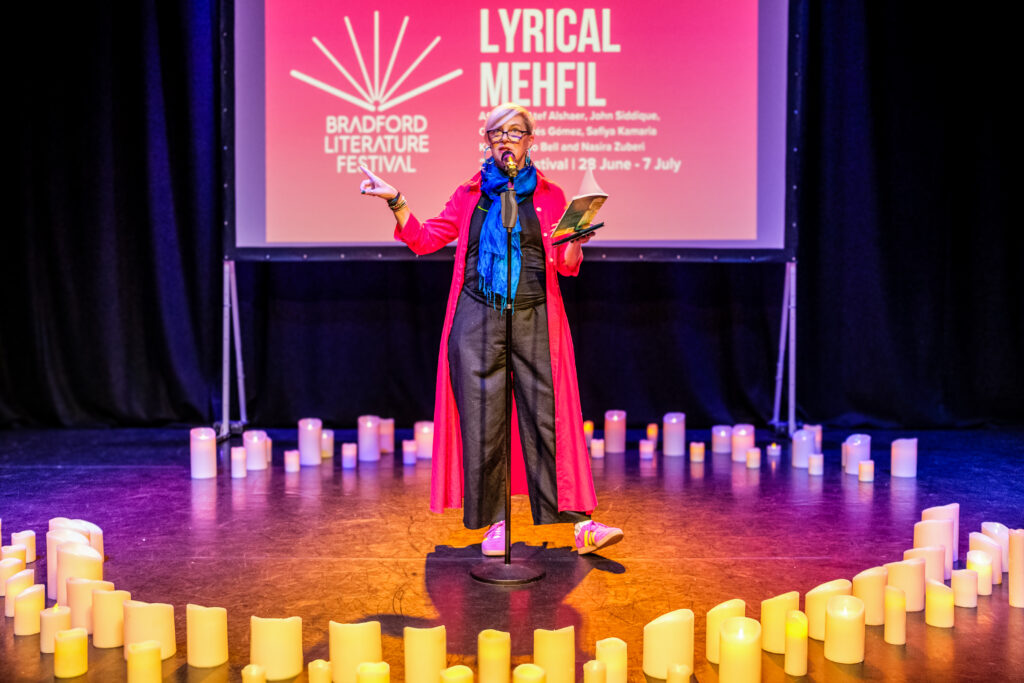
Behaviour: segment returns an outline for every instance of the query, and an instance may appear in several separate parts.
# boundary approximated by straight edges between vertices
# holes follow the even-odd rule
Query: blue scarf
[[[502,224],[500,195],[507,187],[509,178],[495,163],[493,158],[488,158],[483,164],[481,170],[481,190],[491,198],[492,202],[483,223],[479,240],[477,270],[479,278],[478,287],[492,305],[504,311],[506,307],[507,277],[508,264],[506,260],[507,242],[506,230]],[[518,216],[513,230],[511,262],[512,266],[511,291],[513,308],[520,275],[522,255],[520,242],[521,226]],[[533,193],[537,183],[536,168],[528,162],[513,181],[518,203]]]

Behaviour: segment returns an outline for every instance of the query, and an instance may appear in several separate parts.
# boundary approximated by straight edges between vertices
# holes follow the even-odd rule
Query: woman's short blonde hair
[[[518,115],[522,116],[525,122],[528,134],[533,134],[535,126],[534,116],[523,106],[513,102],[507,102],[497,106],[491,111],[486,120],[484,127],[484,134],[486,139],[487,131],[498,129],[508,121]]]

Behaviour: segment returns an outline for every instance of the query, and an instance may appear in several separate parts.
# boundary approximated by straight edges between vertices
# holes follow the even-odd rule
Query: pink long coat
[[[578,275],[579,263],[571,269],[564,262],[566,246],[552,247],[551,233],[566,205],[565,194],[559,186],[549,181],[538,170],[538,181],[533,200],[541,224],[543,244],[549,266],[546,270],[546,302],[555,409],[555,438],[556,476],[559,510],[591,512],[596,508],[596,498],[584,435],[572,340],[557,279],[558,274],[570,276]],[[456,189],[438,217],[421,222],[411,215],[403,229],[396,226],[395,238],[404,242],[417,254],[433,253],[458,237],[454,268],[440,346],[435,402],[431,497],[430,507],[433,512],[462,507],[463,489],[462,447],[458,412],[450,380],[447,349],[457,303],[464,281],[465,259],[472,213],[481,196],[480,178],[478,174]],[[513,416],[513,493],[526,493],[527,489],[517,421]]]

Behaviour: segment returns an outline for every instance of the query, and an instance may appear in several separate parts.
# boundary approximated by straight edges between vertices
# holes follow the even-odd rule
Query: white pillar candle
[[[993,574],[991,556],[983,550],[969,550],[966,556],[966,568],[974,571],[977,575],[978,585],[977,589],[978,595],[984,596],[992,594]]]
[[[83,545],[89,545],[89,536],[67,528],[57,527],[47,532],[46,537],[47,553],[46,557],[47,573],[47,598],[52,599],[57,599],[58,595],[57,571],[58,561],[58,548],[67,543],[75,543]]]
[[[251,430],[243,432],[243,443],[246,454],[247,469],[255,471],[267,469],[268,464],[266,454],[266,433],[259,430]]]
[[[556,630],[534,629],[533,662],[544,670],[547,683],[575,683],[575,638],[573,625]],[[427,683],[425,680],[417,683]]]
[[[45,584],[34,584],[22,590],[13,600],[4,598],[14,603],[14,611],[13,632],[15,636],[34,635],[40,633],[40,613],[45,607]]]
[[[86,520],[76,519],[69,522],[73,524],[75,529],[86,535],[89,540],[89,545],[95,549],[101,556],[105,558],[103,541],[103,531],[99,526]]]
[[[639,455],[641,459],[649,460],[654,458],[654,442],[648,439],[641,439],[639,443]]]
[[[266,672],[267,680],[279,680],[292,678],[302,673],[304,666],[302,643],[302,617],[295,616],[288,618],[263,618],[252,616],[250,622],[250,662],[263,667]],[[319,448],[315,455],[320,459]]]
[[[903,561],[888,563],[884,565],[888,572],[887,579],[887,585],[897,587],[903,591],[905,600],[905,608],[907,612],[914,612],[923,611],[925,604],[925,560],[921,558],[914,558]]]
[[[269,435],[265,435],[265,450],[266,462],[268,469],[272,464],[272,460],[273,442]]]
[[[159,642],[161,660],[165,660],[176,654],[176,640],[173,605],[163,603],[149,603],[133,600],[127,600],[123,603],[125,656],[127,659],[127,648],[129,644],[153,640]]]
[[[40,652],[44,654],[50,654],[54,652],[54,637],[57,632],[70,629],[70,609],[66,606],[54,605],[50,608],[40,610]]]
[[[35,562],[37,558],[36,545],[36,539],[35,532],[31,530],[26,530],[19,532],[15,532],[11,534],[11,545],[21,545],[25,547],[26,551],[26,555],[24,559],[25,563],[28,564]]]
[[[15,545],[13,544],[0,547],[0,560],[7,559],[18,559],[23,563],[27,563],[27,548],[23,545],[19,544]]]
[[[418,454],[418,458],[423,459],[431,459],[433,450],[434,429],[434,425],[432,421],[419,421],[414,424],[414,437],[417,443]]]
[[[808,624],[805,614],[798,610],[791,610],[786,617],[786,635],[784,659],[784,671],[787,675],[797,677],[805,676],[807,672]]]
[[[951,519],[935,519],[931,520],[924,520],[914,524],[913,547],[927,547],[942,546],[944,550],[944,580],[950,577],[952,569],[952,550],[954,542],[953,524]]]
[[[299,450],[286,450],[284,453],[284,471],[290,473],[299,472],[301,468],[301,456]]]
[[[395,453],[394,418],[381,418],[379,425],[379,442],[381,453]]]
[[[308,663],[307,668],[307,683],[331,683],[331,669],[328,661],[321,659],[317,659]],[[467,682],[472,683],[472,678]]]
[[[114,591],[114,582],[107,581],[72,577],[67,580],[67,604],[71,611],[71,628],[84,628],[90,635],[93,631],[93,590]]]
[[[688,609],[679,609],[660,616],[644,626],[643,633],[643,670],[645,674],[654,678],[667,679],[669,666],[675,663],[681,663],[692,669],[694,658],[694,613]]]
[[[812,434],[813,438],[813,453],[822,453],[823,439],[822,426],[819,424],[804,424],[802,428]]]
[[[710,662],[716,664],[720,663],[720,631],[723,623],[727,620],[734,617],[745,617],[746,603],[741,599],[732,599],[719,604],[709,610],[706,615],[706,659]]]
[[[809,454],[807,462],[808,475],[813,476],[823,476],[824,468],[824,458],[823,454]]]
[[[245,478],[247,474],[247,458],[246,449],[241,446],[237,446],[230,449],[231,467],[231,477],[235,479],[240,478]]]
[[[415,440],[409,439],[411,440],[403,440],[402,444],[403,464],[408,465],[414,465],[417,460],[417,445]]]
[[[912,478],[916,477],[917,469],[917,438],[911,438],[907,439],[898,439],[893,442],[891,446],[891,473],[892,477]]]
[[[356,443],[349,442],[341,444],[341,449],[342,469],[354,469],[357,467],[358,447]]]
[[[845,473],[853,475],[858,475],[860,461],[871,459],[871,436],[864,434],[854,434],[847,438],[846,442],[847,446],[847,457],[845,467]]]
[[[686,418],[685,413],[679,412],[670,412],[663,415],[662,432],[662,450],[664,455],[669,456],[681,456],[685,455],[686,432]]]
[[[746,452],[755,446],[755,429],[753,425],[747,424],[738,424],[733,427],[731,434],[731,453],[733,462],[746,462]]]
[[[646,428],[646,433],[647,439],[657,444],[658,439],[659,427],[657,423],[649,423]]]
[[[780,444],[773,442],[766,448],[766,453],[769,458],[780,457],[781,455],[781,448]]]
[[[791,446],[791,455],[792,467],[797,468],[807,468],[809,465],[809,458],[814,452],[814,437],[812,433],[804,429],[799,429],[792,435]]]
[[[722,623],[719,633],[720,646],[719,681],[723,683],[759,683],[761,679],[761,626],[755,619],[738,616],[729,618]]]
[[[379,436],[380,420],[379,416],[371,415],[364,415],[359,417],[357,422],[358,458],[360,461],[375,462],[380,460],[380,441]]]
[[[265,670],[262,666],[250,663],[241,670],[242,683],[266,683],[267,679]]]
[[[761,452],[760,448],[751,448],[746,451],[745,461],[746,459],[746,467],[749,469],[759,469],[761,465]]]
[[[335,438],[334,430],[330,429],[322,429],[321,434],[321,443],[320,447],[321,459],[327,459],[333,457],[335,444]]]
[[[605,443],[603,439],[596,439],[591,439],[590,450],[591,457],[596,458],[605,458]]]
[[[125,647],[125,657],[127,661],[127,683],[158,683],[163,680],[160,642],[153,640],[134,642]]]
[[[951,583],[951,587],[954,593],[954,605],[960,607],[973,608],[977,608],[978,586],[978,576],[977,572],[971,569],[960,569],[952,571]]]
[[[348,624],[329,621],[329,659],[332,669],[332,678],[335,683],[356,683],[356,671],[360,663],[382,661],[382,647],[380,622],[376,621]]]
[[[852,595],[860,599],[864,606],[865,625],[880,625],[884,623],[885,616],[884,607],[884,598],[888,572],[885,567],[879,566],[865,570],[853,577],[852,584]]]
[[[583,427],[585,442],[588,448],[590,447],[591,441],[593,437],[594,429],[594,422],[591,420],[585,420],[583,423]]]
[[[54,634],[54,654],[53,669],[55,678],[72,678],[84,675],[88,670],[88,636],[83,629],[68,629]]]
[[[731,453],[732,445],[731,446],[732,427],[729,425],[716,425],[711,428],[711,447],[712,453]]]
[[[951,519],[953,523],[953,539],[952,560],[955,562],[959,561],[959,509],[960,507],[958,503],[953,503],[942,506],[928,508],[922,511],[921,519],[923,521],[935,519]]]
[[[220,607],[205,607],[193,604],[186,604],[186,629],[187,661],[189,666],[199,668],[217,667],[228,661],[227,609]]]
[[[706,454],[705,442],[691,442],[690,447],[690,458],[691,462],[705,462],[705,452]]]
[[[922,557],[925,561],[925,574],[926,580],[944,581],[945,549],[943,546],[927,546],[923,547],[909,549],[904,551],[903,558],[905,560],[917,557]]]
[[[808,637],[820,641],[825,639],[825,629],[827,605],[832,597],[840,595],[850,595],[852,591],[852,582],[846,579],[837,579],[819,585],[807,592],[805,596],[805,611],[808,621]]]
[[[1008,570],[1009,534],[1009,530],[1007,526],[997,522],[983,522],[981,526],[981,532],[997,543],[1000,547],[1002,552],[1001,561],[1001,568],[1004,573]],[[13,539],[15,535],[12,535],[12,543],[18,542]],[[26,562],[33,561],[27,559]]]
[[[1002,553],[1000,545],[984,534],[979,532],[971,532],[969,535],[969,550],[981,550],[989,554],[991,558],[992,574],[992,581],[993,585],[1002,584]]]
[[[0,561],[0,597],[6,596],[6,581],[12,576],[26,569],[25,562],[18,558],[9,558]]]
[[[842,664],[855,664],[864,661],[865,641],[865,626],[864,605],[859,599],[851,595],[837,595],[830,599],[826,608],[824,651],[825,659]]]
[[[320,465],[322,460],[321,446],[322,436],[322,421],[318,418],[303,418],[298,421],[298,449],[300,453],[300,464],[307,466]]]
[[[874,481],[875,472],[874,461],[870,460],[863,460],[858,463],[858,479],[860,482],[869,483]]]
[[[532,663],[524,663],[515,667],[513,671],[513,683],[545,683],[546,679],[544,670],[540,667]]]
[[[1024,609],[1024,529],[1016,529],[1009,532],[1008,545],[1008,599],[1011,606]]]
[[[693,673],[693,668],[681,663],[675,663],[668,666],[666,683],[690,683]]]
[[[954,599],[954,590],[941,582],[930,580],[926,582],[926,596],[925,621],[927,625],[942,628],[952,628],[954,624],[954,614],[955,610]]]
[[[190,444],[191,478],[196,479],[214,478],[217,474],[216,432],[210,427],[200,427],[190,430]]]
[[[625,410],[608,410],[605,414],[604,431],[605,451],[608,453],[624,453],[626,449],[626,437],[627,415]]]
[[[509,683],[510,675],[511,642],[509,633],[486,628],[478,634],[478,651],[477,664],[479,676],[479,683]]]
[[[131,593],[125,590],[102,589],[92,591],[92,622],[93,644],[97,648],[109,648],[122,647],[124,643],[124,603],[131,599]]]
[[[799,592],[792,591],[761,601],[760,621],[762,632],[762,648],[769,653],[782,654],[786,652],[786,625],[787,615],[791,612],[799,609]]]
[[[61,544],[57,551],[57,600],[59,604],[67,604],[67,580],[72,577],[101,580],[103,579],[103,558],[95,549],[88,545],[76,543]]]
[[[845,470],[846,465],[848,457],[848,444],[844,441],[841,445],[841,467]]]
[[[605,664],[598,660],[590,660],[584,664],[583,670],[584,674],[583,683],[607,683],[607,669]]]
[[[621,639],[613,637],[596,641],[595,648],[595,658],[606,665],[606,683],[626,683],[628,667],[627,652],[627,644]]]
[[[406,674],[405,683],[437,683],[440,677],[440,673],[447,667],[447,651],[446,628],[441,625],[430,628],[405,627],[403,636]]]

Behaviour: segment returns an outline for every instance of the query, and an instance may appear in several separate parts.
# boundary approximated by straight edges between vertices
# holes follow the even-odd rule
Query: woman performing
[[[582,259],[582,240],[554,248],[551,234],[567,203],[563,191],[536,169],[530,158],[534,127],[534,117],[522,106],[510,103],[495,108],[485,122],[485,141],[491,152],[478,173],[453,192],[440,216],[421,222],[413,215],[404,197],[392,186],[365,168],[360,192],[386,200],[397,221],[395,236],[418,254],[433,253],[458,237],[454,269],[440,347],[435,404],[431,510],[464,507],[464,525],[472,530],[490,525],[482,544],[483,555],[504,555],[505,349],[505,303],[507,272],[507,233],[502,223],[500,193],[507,188],[512,161],[519,170],[513,181],[519,210],[513,234],[512,265],[512,365],[514,402],[534,524],[575,523],[575,546],[582,555],[622,540],[622,531],[589,519],[597,503],[584,435],[572,342],[556,275],[577,275]],[[513,494],[524,492],[513,476]],[[513,459],[517,457],[517,440],[513,437]]]

